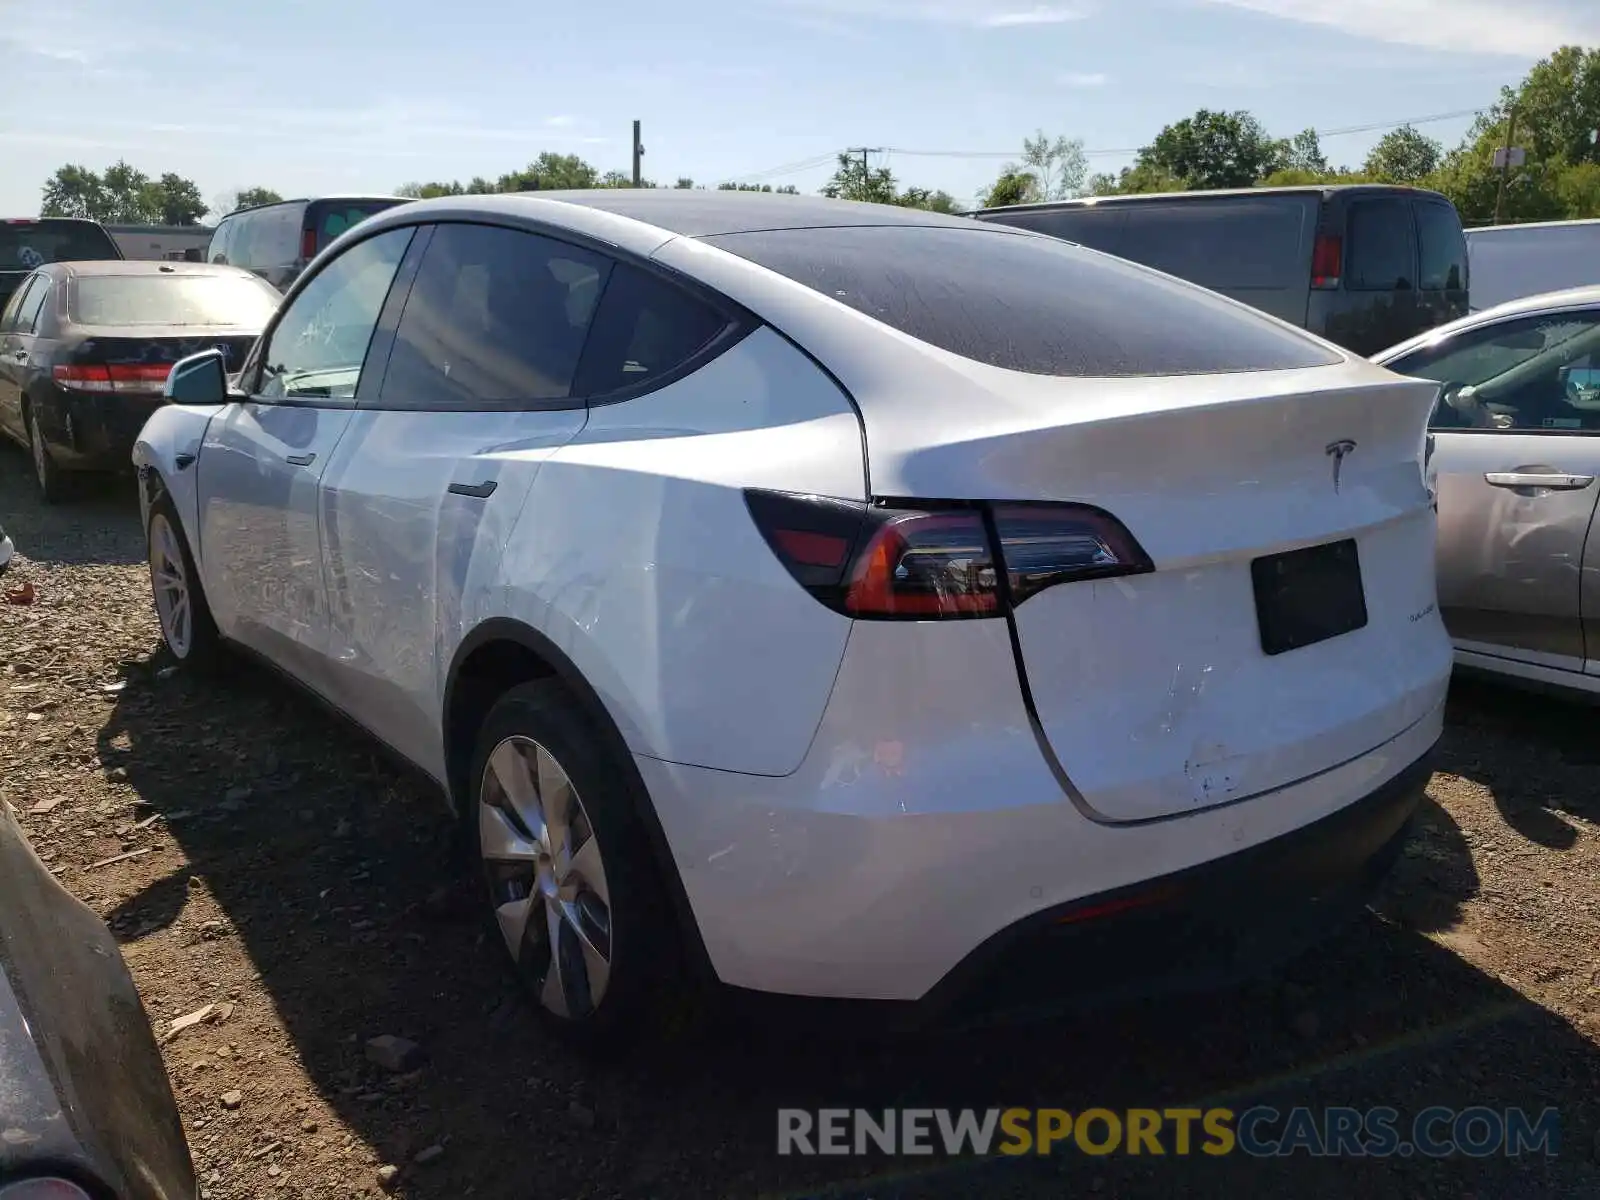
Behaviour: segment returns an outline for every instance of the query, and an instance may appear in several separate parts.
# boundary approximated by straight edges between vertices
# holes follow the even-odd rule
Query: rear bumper
[[[160,396],[77,394],[57,387],[35,406],[40,431],[57,464],[65,469],[89,471],[130,471],[132,447],[147,419],[165,403]]]
[[[1135,826],[1091,821],[1065,797],[1036,743],[998,622],[951,623],[933,648],[918,624],[858,624],[826,714],[802,767],[784,777],[757,777],[636,757],[712,968],[721,982],[752,991],[811,997],[942,1002],[1006,942],[1027,938],[1065,915],[1209,870],[1240,881],[1218,892],[1248,900],[1230,917],[1207,916],[1211,925],[1257,929],[1257,947],[1292,943],[1273,923],[1297,895],[1309,900],[1313,927],[1329,911],[1339,877],[1358,888],[1381,869],[1381,848],[1396,836],[1427,778],[1421,761],[1441,734],[1448,669],[1426,683],[1423,715],[1364,753],[1318,774],[1247,800]],[[1291,863],[1267,890],[1255,872],[1292,849]],[[1321,860],[1300,850],[1326,837],[1340,830],[1342,849]],[[1095,989],[1099,968],[1067,955],[1069,975]],[[1169,898],[1189,912],[1196,891],[1187,885]],[[1253,948],[1243,938],[1227,958],[1243,961]],[[1264,890],[1282,900],[1258,905],[1248,895]]]

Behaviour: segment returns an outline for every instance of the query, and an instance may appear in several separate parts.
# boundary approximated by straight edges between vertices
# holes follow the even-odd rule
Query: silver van
[[[236,211],[221,219],[213,233],[205,255],[205,261],[242,267],[261,276],[283,293],[318,253],[347,229],[377,213],[407,202],[403,197],[347,196],[291,200]]]

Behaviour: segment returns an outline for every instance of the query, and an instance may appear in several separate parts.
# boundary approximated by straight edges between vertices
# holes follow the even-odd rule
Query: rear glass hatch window
[[[253,279],[234,276],[129,275],[83,276],[74,281],[68,301],[69,314],[77,324],[89,326],[264,327],[281,299],[275,291]]]
[[[1007,232],[974,223],[972,230],[942,226],[839,227],[779,230],[711,236],[703,240],[779,273],[935,347],[990,366],[1049,376],[1123,377],[1293,369],[1333,364],[1342,360],[1315,341],[1248,308],[1181,281],[1048,237]]]
[[[121,259],[121,255],[111,237],[96,225],[74,221],[46,220],[21,222],[11,221],[0,222],[0,272],[31,271],[46,263]]]

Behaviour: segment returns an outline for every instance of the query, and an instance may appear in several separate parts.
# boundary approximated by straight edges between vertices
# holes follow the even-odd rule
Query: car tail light
[[[302,230],[301,257],[308,260],[314,258],[317,252],[317,242],[316,229],[307,228]]]
[[[68,364],[53,366],[52,377],[58,385],[75,391],[107,393],[159,394],[163,390],[171,364]]]
[[[0,1200],[91,1200],[90,1196],[78,1185],[68,1180],[52,1177],[26,1180],[0,1185]]]
[[[1337,289],[1340,285],[1342,262],[1342,238],[1336,235],[1320,234],[1315,239],[1313,250],[1311,286],[1316,289]]]
[[[1070,504],[966,504],[911,506],[869,505],[795,494],[747,490],[747,505],[766,541],[796,580],[823,603],[849,616],[872,620],[995,617],[1056,583],[1151,571],[1150,561],[1128,531],[1110,515],[1089,506]]]

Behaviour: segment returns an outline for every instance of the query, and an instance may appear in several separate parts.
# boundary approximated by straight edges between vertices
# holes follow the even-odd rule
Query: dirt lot
[[[451,889],[445,822],[434,796],[319,708],[255,669],[216,684],[164,669],[148,596],[136,506],[127,487],[106,488],[61,511],[37,506],[20,456],[0,450],[0,516],[23,556],[8,584],[34,583],[36,603],[0,606],[0,791],[65,884],[113,924],[157,1030],[209,1003],[231,1002],[231,1015],[185,1029],[163,1047],[205,1192],[210,1199],[378,1195],[380,1166],[401,1166],[396,1192],[407,1197],[796,1196],[1145,1195],[1596,1196],[1600,1187],[1600,744],[1591,710],[1481,687],[1459,687],[1422,826],[1375,911],[1278,981],[1236,992],[975,1033],[847,1044],[771,1030],[762,1035],[714,1029],[604,1068],[585,1065],[544,1038]],[[777,1106],[1170,1106],[1185,1103],[1392,1106],[1409,1115],[1428,1105],[1559,1108],[1563,1130],[1558,1157],[1349,1160],[1059,1157],[985,1165],[778,1158],[773,1149]],[[418,1041],[428,1060],[413,1074],[389,1075],[364,1061],[365,1040],[387,1032]]]

